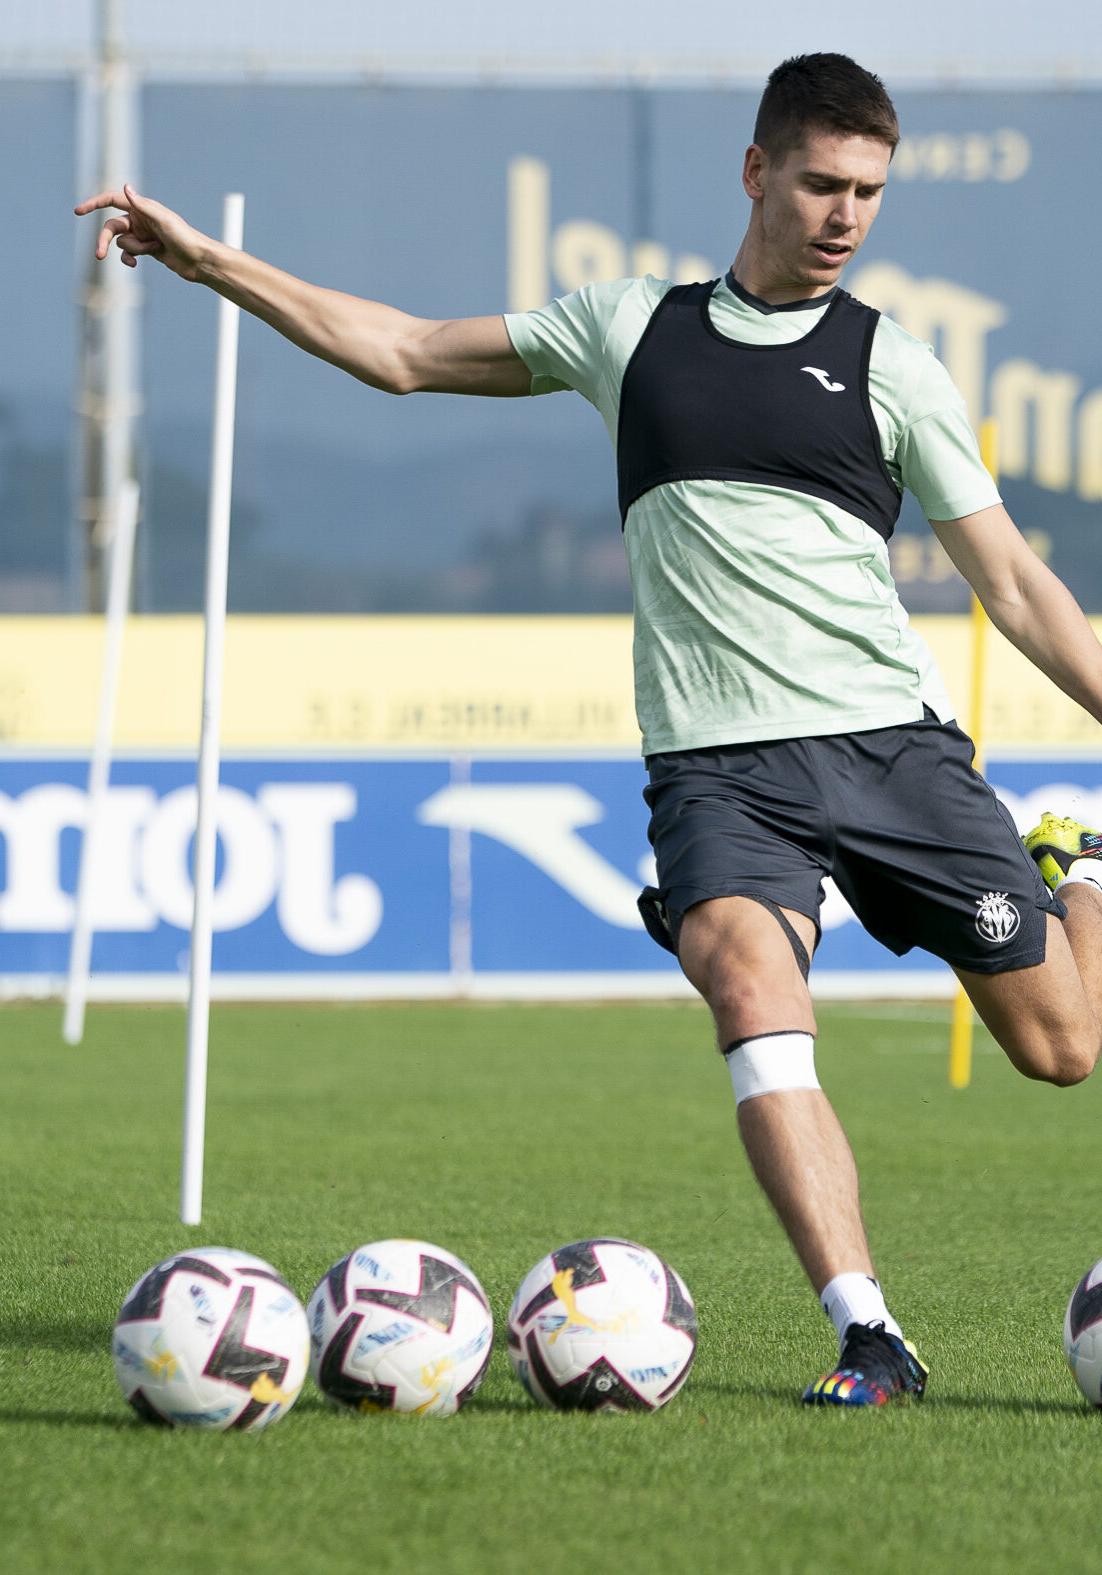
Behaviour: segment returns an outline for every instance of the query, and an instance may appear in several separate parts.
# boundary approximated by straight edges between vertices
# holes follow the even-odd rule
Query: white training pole
[[[181,1196],[181,1221],[194,1226],[201,1221],[205,1128],[212,934],[211,913],[214,884],[222,676],[227,593],[239,312],[239,307],[222,298],[219,307],[217,357],[208,520],[203,693],[197,784],[197,820],[194,850],[194,905],[191,938]],[[238,250],[243,244],[244,196],[230,193],[223,200],[223,243]]]
[[[86,820],[82,839],[65,999],[63,1038],[70,1046],[82,1042],[93,936],[91,916],[91,876],[94,870],[93,854],[105,804],[110,769],[112,737],[121,663],[123,636],[129,603],[134,539],[138,513],[139,490],[135,481],[124,480],[114,501],[106,616],[105,646],[98,717],[88,777]]]

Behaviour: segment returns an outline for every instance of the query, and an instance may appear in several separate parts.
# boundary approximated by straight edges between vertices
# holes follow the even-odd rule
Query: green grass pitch
[[[685,1003],[630,1006],[240,1006],[214,1012],[204,1225],[188,1231],[176,1219],[185,1024],[177,1009],[93,1009],[83,1049],[63,1048],[56,1006],[6,1006],[0,1133],[0,1559],[4,1571],[204,1571],[601,1572],[1062,1571],[1094,1564],[1102,1420],[1078,1395],[1060,1351],[1062,1312],[1075,1281],[1102,1252],[1098,1136],[1102,1082],[1063,1092],[1021,1080],[980,1032],[971,1089],[946,1087],[947,1013],[935,1007],[823,1007],[819,1072],[848,1129],[863,1172],[865,1211],[889,1300],[933,1370],[926,1404],[874,1413],[804,1411],[797,1395],[833,1355],[833,1333],[809,1293],[738,1151],[731,1091],[701,1008]],[[271,1258],[305,1299],[326,1265],[356,1244],[390,1235],[423,1236],[468,1259],[490,1293],[499,1333],[486,1384],[465,1410],[449,1420],[337,1415],[309,1385],[292,1414],[260,1436],[160,1432],[133,1420],[114,1386],[108,1336],[124,1290],[156,1260],[187,1245],[227,1244]],[[687,1386],[665,1411],[646,1416],[568,1416],[537,1411],[511,1377],[500,1326],[521,1275],[551,1247],[596,1233],[635,1237],[670,1259],[695,1293],[700,1319],[699,1355]]]

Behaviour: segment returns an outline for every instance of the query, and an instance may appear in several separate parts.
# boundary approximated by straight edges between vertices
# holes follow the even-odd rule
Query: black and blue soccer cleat
[[[809,1385],[803,1396],[803,1404],[823,1406],[879,1406],[893,1401],[922,1400],[929,1372],[909,1343],[887,1333],[881,1322],[867,1325],[851,1324],[848,1328],[839,1360],[834,1369]]]

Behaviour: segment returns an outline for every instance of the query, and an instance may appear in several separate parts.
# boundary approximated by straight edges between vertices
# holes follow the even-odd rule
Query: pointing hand
[[[209,238],[190,226],[178,215],[163,205],[140,195],[127,183],[120,192],[103,192],[78,204],[74,211],[80,217],[97,210],[115,208],[123,211],[106,219],[98,235],[95,252],[97,259],[105,260],[113,239],[121,254],[122,263],[136,268],[138,257],[146,255],[153,257],[179,276],[190,281],[197,280],[200,261],[211,244]]]

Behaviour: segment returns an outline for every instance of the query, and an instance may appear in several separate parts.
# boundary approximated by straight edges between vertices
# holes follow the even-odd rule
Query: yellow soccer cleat
[[[1040,823],[1023,838],[1024,845],[1037,864],[1047,885],[1054,890],[1067,875],[1075,862],[1081,859],[1102,860],[1102,833],[1097,832],[1070,818],[1062,819],[1047,811],[1042,816]]]

